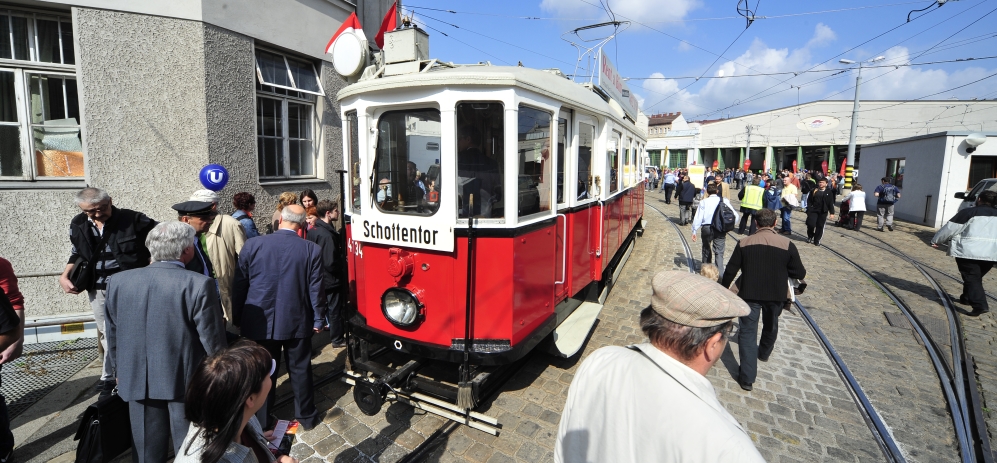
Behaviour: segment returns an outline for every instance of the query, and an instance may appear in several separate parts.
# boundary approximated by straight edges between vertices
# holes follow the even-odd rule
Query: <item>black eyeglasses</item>
[[[108,210],[110,206],[109,201],[108,203],[98,204],[94,208],[90,209],[82,209],[83,212],[89,215],[91,215]]]

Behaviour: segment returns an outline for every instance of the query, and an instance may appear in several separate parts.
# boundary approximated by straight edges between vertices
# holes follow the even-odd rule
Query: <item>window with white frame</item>
[[[317,97],[324,94],[315,67],[311,62],[268,50],[256,48],[257,91],[257,113],[258,169],[261,180],[274,180],[316,177],[317,151],[317,122],[316,111]]]
[[[62,180],[84,177],[84,168],[77,84],[75,74],[75,52],[73,46],[73,34],[70,18],[17,10],[0,10],[0,180]]]

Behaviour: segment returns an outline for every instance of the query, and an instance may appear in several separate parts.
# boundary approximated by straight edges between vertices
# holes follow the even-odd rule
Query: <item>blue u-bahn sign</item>
[[[229,174],[223,166],[216,164],[209,164],[201,169],[199,176],[201,184],[207,189],[214,191],[218,191],[224,188],[229,179]]]

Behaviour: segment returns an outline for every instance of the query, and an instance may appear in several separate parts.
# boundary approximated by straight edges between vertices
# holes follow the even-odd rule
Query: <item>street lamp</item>
[[[856,79],[854,102],[848,151],[846,165],[845,188],[851,188],[853,181],[853,174],[855,159],[855,140],[859,107],[859,91],[861,79],[861,73],[862,65],[868,63],[874,63],[885,59],[885,56],[880,56],[858,63],[858,71]],[[848,65],[855,64],[855,61],[846,59],[840,59],[839,63]]]

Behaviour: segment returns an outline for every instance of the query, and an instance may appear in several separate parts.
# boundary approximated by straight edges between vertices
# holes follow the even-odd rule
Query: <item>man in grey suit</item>
[[[120,397],[129,403],[134,455],[139,462],[165,462],[168,456],[169,438],[172,434],[175,452],[184,440],[189,426],[184,414],[184,398],[187,382],[203,358],[225,348],[225,325],[214,280],[207,276],[186,270],[184,266],[194,255],[195,231],[190,225],[180,222],[163,222],[147,234],[146,245],[150,252],[152,263],[147,267],[120,272],[109,279],[106,303],[106,323],[111,373],[117,378]]]
[[[256,237],[247,241],[239,254],[240,280],[233,290],[233,319],[244,337],[256,341],[267,349],[279,367],[283,350],[295,401],[295,417],[305,429],[311,429],[321,421],[314,403],[311,366],[311,336],[324,326],[325,304],[321,250],[317,244],[299,237],[297,231],[305,221],[305,210],[299,205],[289,205],[282,210],[280,228],[273,234]],[[268,415],[273,408],[276,389],[272,387],[265,406],[256,414],[258,419],[267,429],[273,424]],[[275,370],[272,380],[276,383],[277,375]]]

